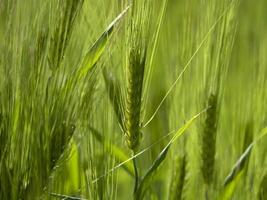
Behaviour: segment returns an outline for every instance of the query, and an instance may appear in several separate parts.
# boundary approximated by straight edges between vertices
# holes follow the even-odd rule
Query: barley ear
[[[50,63],[50,70],[54,70],[58,68],[65,54],[66,48],[68,45],[72,32],[75,20],[77,16],[81,11],[83,4],[83,0],[66,0],[62,1],[58,1],[57,14],[57,18],[53,33],[51,37],[49,49],[50,49],[49,59]]]
[[[172,200],[180,200],[182,199],[183,189],[185,184],[186,170],[186,155],[184,155],[176,157],[173,169],[172,170],[172,179],[171,179],[169,199]]]
[[[112,73],[109,73],[105,68],[103,71],[103,74],[106,86],[111,104],[112,104],[114,112],[115,112],[118,122],[122,130],[124,130],[123,118],[123,114],[121,96],[121,89],[117,79],[116,79]]]
[[[214,166],[215,161],[216,143],[217,122],[217,95],[211,94],[210,95],[208,99],[208,109],[206,113],[206,117],[203,130],[201,137],[202,137],[202,142],[201,146],[202,150],[201,152],[202,160],[202,166],[201,168],[204,181],[207,185],[211,184],[213,180]]]
[[[258,194],[258,198],[259,200],[263,200],[267,199],[267,174],[266,172],[262,179],[259,187]]]
[[[126,138],[127,144],[130,149],[135,150],[138,148],[140,141],[141,136],[140,127],[140,117],[141,109],[142,93],[144,73],[146,54],[142,54],[141,49],[140,51],[140,46],[136,46],[130,50],[129,61],[127,75],[128,75],[127,80],[126,106],[125,120],[126,120],[125,124],[125,128]]]
[[[246,125],[244,138],[243,141],[243,151],[241,152],[245,152],[247,148],[248,148],[251,143],[253,143],[253,121],[248,121]],[[248,169],[248,165],[250,157],[248,157],[248,160],[244,170],[244,174],[247,175]]]

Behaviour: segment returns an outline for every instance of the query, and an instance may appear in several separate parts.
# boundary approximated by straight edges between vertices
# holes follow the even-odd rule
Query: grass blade
[[[99,180],[113,172],[122,166],[126,163],[129,162],[143,154],[149,150],[157,144],[163,140],[168,136],[173,134],[173,131],[171,132],[165,136],[161,138],[156,142],[150,145],[137,153],[123,162],[121,163],[120,163],[111,169],[109,170],[104,174],[93,180],[92,183],[95,183],[99,181]],[[166,148],[172,144],[176,139],[183,134],[186,129],[190,126],[192,122],[196,119],[203,113],[208,109],[204,109],[199,113],[194,116],[189,120],[185,123],[185,125],[178,130],[169,142],[165,147],[163,150],[164,151],[166,151]],[[162,155],[161,153],[160,155]],[[164,153],[163,154],[164,156]]]
[[[128,159],[128,157],[124,152],[124,150],[119,147],[111,142],[112,141],[108,141],[105,139],[103,137],[97,130],[91,127],[90,129],[93,134],[98,141],[102,143],[107,150],[111,152],[109,153],[114,156],[119,162],[123,162]],[[132,163],[130,162],[128,162],[123,165],[122,166],[122,167],[127,173],[133,177],[134,177],[134,167]]]
[[[267,133],[267,127],[261,130],[258,138],[248,146],[244,152],[240,157],[233,167],[231,171],[224,181],[224,185],[221,197],[222,200],[227,200],[231,198],[234,192],[234,190],[239,181],[242,177],[246,164],[248,163],[249,157],[255,144],[261,140]]]
[[[207,110],[206,109],[194,116],[183,125],[175,134],[169,142],[165,147],[159,154],[158,156],[153,163],[144,176],[141,180],[139,185],[135,194],[135,199],[140,199],[142,196],[149,181],[152,177],[155,172],[156,172],[160,165],[165,159],[170,148],[172,143],[185,133],[185,132],[194,121],[197,118],[203,113]]]
[[[76,75],[78,78],[79,79],[85,76],[89,71],[96,63],[99,59],[105,49],[108,39],[108,38],[111,34],[113,32],[114,28],[120,20],[121,20],[128,10],[130,6],[127,6],[111,23],[107,28],[101,35],[87,52],[84,57],[81,63],[78,68],[77,73],[77,75]]]
[[[226,177],[224,183],[224,187],[226,187],[230,182],[234,181],[234,180],[238,175],[244,168],[245,164],[246,164],[249,157],[251,153],[252,148],[254,144],[252,142],[247,148],[244,153],[243,153],[235,164],[228,176]]]

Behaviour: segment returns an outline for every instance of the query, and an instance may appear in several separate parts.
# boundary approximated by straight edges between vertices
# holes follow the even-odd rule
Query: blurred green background
[[[258,138],[262,129],[267,126],[266,112],[267,92],[267,0],[148,0],[145,4],[141,1],[113,0],[23,0],[0,0],[0,199],[132,199],[134,183],[132,160],[121,166],[117,166],[132,155],[125,142],[125,136],[119,125],[116,114],[120,107],[125,108],[128,50],[131,37],[128,31],[132,18],[131,11],[134,4],[141,5],[139,9],[149,13],[149,17],[141,19],[147,26],[140,26],[148,36],[147,57],[142,100],[141,121],[143,125],[148,121],[166,94],[166,98],[150,123],[141,129],[142,137],[139,151],[147,149],[137,157],[140,176],[144,174],[171,139],[170,133],[184,126],[185,122],[207,107],[207,100],[214,92],[218,99],[217,126],[214,157],[215,161],[212,184],[205,184],[201,173],[203,160],[202,152],[203,146],[202,134],[206,119],[204,114],[199,116],[172,145],[165,159],[153,174],[143,198],[152,199],[267,199],[266,137],[262,137],[253,147],[244,164],[236,174],[240,176],[232,181],[230,192],[223,185],[225,179],[238,159],[249,145]],[[104,78],[106,73],[114,80],[121,92],[119,107],[114,106],[115,97],[111,98],[110,93],[111,87]],[[132,5],[110,30],[108,26],[128,5]],[[230,197],[221,197],[225,190]],[[94,43],[98,48],[92,50]],[[175,185],[175,180],[180,183]]]

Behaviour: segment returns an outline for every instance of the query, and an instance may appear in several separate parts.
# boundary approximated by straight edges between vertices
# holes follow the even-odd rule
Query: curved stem
[[[137,164],[137,160],[136,159],[138,158],[133,158],[133,162],[135,175],[135,180],[134,193],[136,192],[138,187],[139,181],[139,177]],[[135,155],[135,152],[133,152],[133,155]]]

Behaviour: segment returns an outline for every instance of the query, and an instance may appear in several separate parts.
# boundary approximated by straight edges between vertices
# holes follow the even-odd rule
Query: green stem
[[[137,190],[139,182],[139,177],[138,172],[137,161],[135,157],[133,160],[133,162],[135,175],[135,179],[134,194],[135,194]],[[135,152],[133,152],[133,155],[135,155]]]

